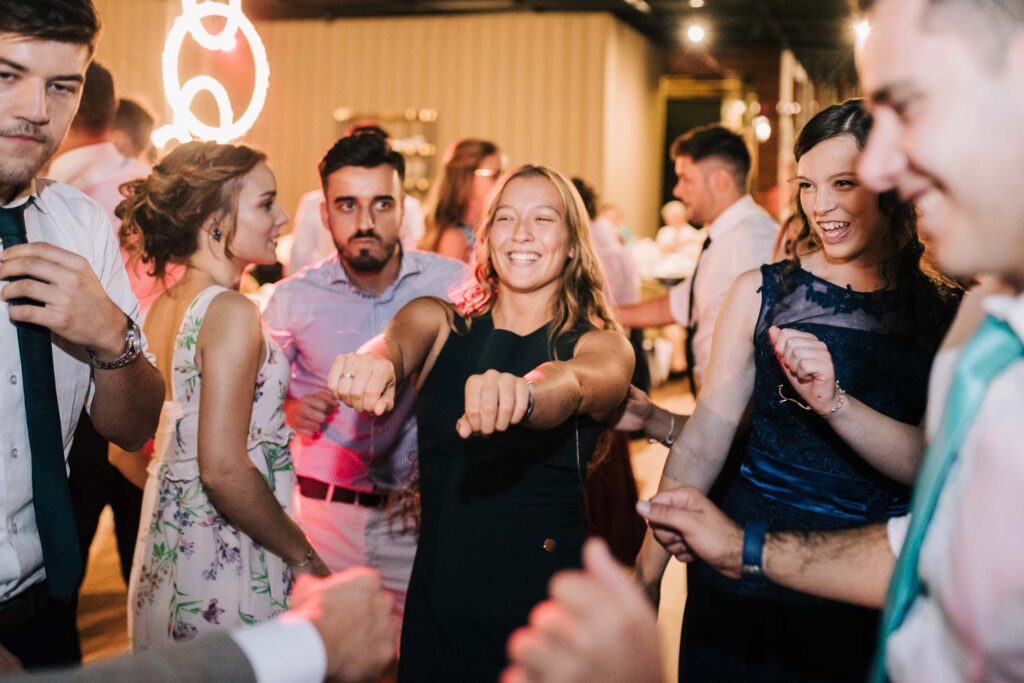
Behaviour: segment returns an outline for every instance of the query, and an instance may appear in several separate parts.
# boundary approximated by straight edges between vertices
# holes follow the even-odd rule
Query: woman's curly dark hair
[[[914,338],[930,337],[936,330],[944,330],[948,320],[944,312],[949,308],[936,305],[958,295],[960,288],[956,282],[936,269],[927,257],[917,231],[917,211],[912,203],[901,201],[894,189],[878,195],[879,206],[883,215],[889,219],[889,229],[884,233],[889,255],[880,264],[885,289],[896,290],[904,314],[893,318],[899,321],[897,329],[889,330],[893,334]],[[859,150],[864,150],[872,120],[861,99],[857,98],[826,108],[811,118],[801,131],[794,146],[794,156],[797,161],[821,142],[843,135],[853,136]],[[784,288],[789,291],[796,287],[791,276],[801,266],[800,257],[820,247],[801,203],[797,200],[796,207],[802,226],[794,241],[803,248],[795,249],[783,274]]]
[[[198,249],[198,234],[204,222],[212,215],[219,214],[217,227],[221,229],[228,256],[235,230],[240,180],[266,158],[264,153],[243,145],[232,145],[209,142],[189,142],[174,149],[155,166],[149,176],[122,184],[119,189],[124,198],[115,211],[121,223],[119,235],[122,245],[132,257],[152,266],[151,275],[162,279],[170,263],[184,263]]]

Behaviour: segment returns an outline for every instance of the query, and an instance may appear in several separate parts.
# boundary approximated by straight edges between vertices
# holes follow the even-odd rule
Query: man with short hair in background
[[[333,572],[364,564],[380,572],[384,587],[394,596],[395,616],[400,621],[416,546],[413,486],[417,462],[417,432],[413,406],[415,391],[410,384],[399,386],[394,409],[382,416],[357,412],[339,403],[325,382],[335,356],[353,351],[382,331],[404,304],[423,295],[447,299],[449,290],[468,274],[464,263],[434,254],[405,248],[400,241],[403,206],[404,159],[380,135],[363,133],[340,138],[328,151],[318,165],[326,201],[319,206],[323,225],[329,231],[337,252],[330,258],[280,282],[264,313],[264,318],[292,364],[292,379],[285,405],[287,423],[298,432],[291,445],[298,479],[297,520],[316,550]]]

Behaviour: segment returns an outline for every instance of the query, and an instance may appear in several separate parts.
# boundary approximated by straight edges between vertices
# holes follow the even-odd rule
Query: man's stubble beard
[[[349,267],[358,272],[365,273],[371,273],[380,272],[391,260],[394,256],[398,243],[397,239],[389,244],[381,243],[384,250],[381,257],[373,256],[368,249],[362,248],[356,254],[352,254],[348,248],[338,250],[341,257]]]

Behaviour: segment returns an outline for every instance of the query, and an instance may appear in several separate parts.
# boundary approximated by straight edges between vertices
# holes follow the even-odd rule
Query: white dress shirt
[[[327,672],[327,658],[324,644],[316,628],[308,621],[287,612],[279,617],[255,626],[232,632],[231,637],[244,653],[253,669],[257,683],[308,683],[323,681]]]
[[[887,666],[891,679],[898,683],[937,683],[973,681],[1007,682],[1024,680],[1024,453],[1020,429],[1024,407],[1024,360],[1017,360],[991,383],[982,405],[950,471],[922,546],[918,569],[925,589],[913,604],[903,623],[887,642]],[[944,349],[935,359],[931,375],[926,430],[929,441],[936,435],[960,348]],[[1024,339],[1024,296],[992,296],[984,302],[989,313],[1005,321]],[[889,521],[889,541],[897,555],[907,534],[907,516]]]
[[[689,304],[690,290],[694,286],[694,321],[698,326],[692,343],[695,359],[694,373],[699,385],[703,378],[702,374],[709,361],[714,324],[729,288],[739,275],[771,261],[772,250],[778,227],[771,215],[757,204],[750,195],[746,195],[726,208],[706,229],[711,243],[701,257],[695,280],[691,277],[669,290],[669,302],[673,318],[684,327],[690,320]]]
[[[0,601],[5,600],[44,578],[43,560],[32,503],[31,464],[17,333],[7,314],[7,305],[0,314],[0,435]],[[96,202],[66,185],[38,178],[29,189],[4,208],[9,208],[30,202],[25,211],[26,232],[29,242],[44,241],[80,255],[87,259],[110,298],[123,310],[138,319],[138,304],[131,290],[106,213]],[[66,458],[81,411],[91,398],[91,368],[84,350],[54,336],[53,358],[63,441]]]

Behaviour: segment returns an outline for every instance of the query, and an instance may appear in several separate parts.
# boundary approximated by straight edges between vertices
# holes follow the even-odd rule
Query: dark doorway
[[[663,157],[663,180],[662,205],[673,198],[672,191],[676,183],[673,161],[669,157],[670,145],[678,136],[697,126],[719,122],[721,118],[721,99],[671,99],[667,101],[665,136],[665,153]]]

